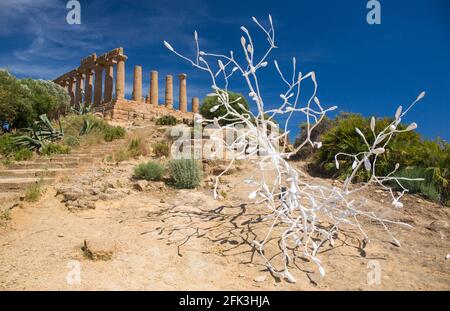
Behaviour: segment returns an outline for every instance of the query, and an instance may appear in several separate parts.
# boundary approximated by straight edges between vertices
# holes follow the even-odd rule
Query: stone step
[[[74,150],[68,155],[89,154],[94,154],[100,152],[106,152],[104,151],[111,152],[119,149],[117,148],[96,148],[92,149],[92,148],[90,149],[84,149]]]
[[[97,149],[79,150],[70,153],[71,155],[86,154],[93,154],[107,152],[112,152],[118,149],[116,148],[106,148],[104,149]]]
[[[45,185],[54,182],[55,178],[41,178],[35,177],[33,178],[14,178],[0,179],[0,190],[6,191],[13,190],[25,189],[31,185],[40,182]]]
[[[8,169],[43,169],[64,168],[74,168],[79,166],[79,162],[69,161],[60,161],[58,162],[39,163],[33,162],[16,162],[9,165],[8,164]]]
[[[72,156],[71,157],[57,158],[38,158],[33,161],[35,163],[60,163],[71,162],[75,162],[79,163],[80,159],[80,158]]]
[[[32,177],[30,178],[39,177],[53,177],[60,174],[69,173],[73,171],[72,169],[68,168],[57,168],[55,169],[26,169],[4,170],[0,170],[0,179],[13,178]]]
[[[69,157],[77,157],[79,158],[92,157],[92,154],[86,153],[87,152],[82,153],[74,152],[76,153],[71,153],[67,155],[63,154],[52,155],[51,158],[58,159],[63,159]]]

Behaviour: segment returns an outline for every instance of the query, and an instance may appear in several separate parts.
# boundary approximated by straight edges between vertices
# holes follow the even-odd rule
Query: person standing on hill
[[[7,121],[3,121],[2,125],[2,129],[3,133],[10,133],[11,131],[11,126],[9,122]]]

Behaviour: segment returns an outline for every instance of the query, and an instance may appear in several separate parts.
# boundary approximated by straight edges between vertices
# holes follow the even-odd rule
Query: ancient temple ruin
[[[144,96],[143,92],[142,79],[143,70],[141,66],[135,66],[133,84],[132,99],[125,99],[125,64],[128,58],[121,46],[98,57],[95,53],[81,60],[79,67],[58,77],[54,82],[65,88],[70,97],[70,105],[78,110],[88,107],[95,113],[101,113],[105,117],[117,119],[151,119],[157,116],[171,114],[181,118],[191,116],[191,113],[199,113],[199,97],[192,98],[192,105],[189,113],[188,109],[187,86],[187,74],[179,74],[179,86],[178,111],[174,111],[173,76],[168,74],[165,78],[165,96],[164,103],[160,105],[159,98],[158,72],[154,70],[150,72],[150,80],[149,93]]]

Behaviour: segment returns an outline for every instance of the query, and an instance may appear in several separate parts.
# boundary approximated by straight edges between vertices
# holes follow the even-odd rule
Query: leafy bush
[[[35,113],[33,110],[32,104],[28,97],[30,92],[20,83],[21,82],[5,70],[0,70],[0,120],[6,120],[10,122],[12,126],[20,128],[29,126],[33,121],[35,117]]]
[[[125,136],[126,130],[119,126],[109,126],[102,129],[102,130],[104,134],[104,139],[106,142],[110,142],[114,140],[123,138]]]
[[[107,159],[107,162],[114,162],[119,163],[130,159],[131,158],[135,158],[139,156],[144,155],[144,156],[148,154],[148,150],[141,138],[132,138],[126,146],[122,147],[114,152],[113,155],[109,155]]]
[[[0,136],[0,154],[5,155],[7,155],[13,152],[16,148],[16,146],[14,142],[13,137],[11,134],[4,134]]]
[[[73,136],[66,136],[64,140],[64,144],[70,147],[79,147],[80,145],[80,140]]]
[[[142,163],[135,167],[134,172],[134,177],[138,179],[143,179],[153,181],[158,181],[162,180],[165,170],[164,166],[157,162],[149,162],[147,163]]]
[[[114,162],[119,163],[127,160],[130,158],[130,154],[127,149],[122,148],[114,152],[114,153],[109,162]]]
[[[203,117],[207,119],[212,119],[221,117],[234,118],[228,112],[225,106],[221,104],[215,112],[213,108],[220,104],[217,96],[208,96],[204,99],[200,108],[200,112]],[[234,109],[240,114],[244,114],[246,110],[249,110],[249,106],[245,98],[242,94],[234,93],[230,91],[228,93],[230,105]],[[220,120],[219,124],[223,125],[231,123],[233,121],[225,120]],[[245,110],[240,106],[241,104],[245,109]]]
[[[177,124],[178,123],[177,119],[174,116],[168,115],[161,117],[156,120],[156,125],[168,125],[173,126]]]
[[[119,126],[112,126],[105,121],[91,114],[79,115],[72,114],[61,119],[66,135],[71,136],[78,139],[79,142],[84,144],[97,144],[106,141],[110,142],[116,139],[120,139],[124,137],[126,133],[125,129]]]
[[[170,145],[165,142],[157,142],[153,147],[153,151],[156,156],[161,157],[163,156],[168,157],[170,153]]]
[[[311,141],[316,142],[321,141],[322,135],[328,131],[334,126],[335,126],[339,118],[345,118],[345,115],[341,114],[335,119],[331,119],[326,116],[323,119],[313,131],[311,131],[310,136]],[[294,147],[298,147],[301,144],[307,139],[306,134],[307,136],[307,122],[300,124],[300,134],[296,138],[294,143]],[[305,159],[313,155],[315,149],[309,144],[305,144],[300,150],[297,155],[301,159]]]
[[[44,143],[49,141],[52,142],[60,140],[64,137],[64,132],[62,128],[61,123],[59,123],[59,130],[55,129],[46,115],[40,115],[38,121],[35,121],[31,127],[25,129],[28,133],[25,135],[14,137],[13,140],[18,148],[26,148],[32,150],[40,151],[44,145]]]
[[[450,160],[450,145],[439,139],[435,141],[424,140],[415,132],[412,131],[394,135],[387,147],[386,152],[378,156],[377,165],[377,175],[386,175],[393,171],[398,162],[404,170],[398,174],[412,174],[417,178],[427,178],[427,182],[407,182],[408,188],[423,194],[429,198],[435,200],[439,197],[442,203],[447,204],[449,200]],[[370,128],[370,119],[357,114],[346,114],[329,123],[329,128],[324,130],[321,139],[323,144],[321,149],[317,150],[313,159],[316,168],[320,168],[326,176],[343,179],[351,172],[352,159],[339,158],[339,169],[336,170],[334,156],[339,152],[354,154],[368,150],[360,136],[356,134],[355,128],[359,128],[367,139],[369,144],[373,144],[374,136]],[[388,126],[393,120],[388,118],[376,119],[376,133]],[[356,181],[367,180],[369,173],[365,170],[359,170]],[[405,129],[406,125],[400,124],[397,129]],[[420,184],[424,184],[415,186],[411,184]],[[435,196],[437,191],[440,196]]]
[[[41,196],[43,192],[42,187],[42,181],[39,181],[39,182],[32,184],[26,188],[25,195],[25,201],[30,202],[37,202]]]
[[[436,201],[440,201],[439,187],[433,181],[432,174],[426,169],[418,167],[409,167],[399,171],[394,175],[397,177],[401,177],[413,179],[422,178],[425,180],[423,181],[413,181],[401,180],[400,182],[402,186],[409,190],[410,193],[419,193],[431,200]],[[397,190],[401,191],[403,189],[396,183],[392,182],[392,186]]]
[[[86,135],[92,132],[92,131],[95,127],[96,123],[95,122],[91,122],[88,118],[84,118],[83,122],[83,126],[80,132],[80,135]]]
[[[142,139],[143,138],[133,138],[128,145],[128,150],[130,154],[130,157],[137,157],[142,155],[144,156],[148,154],[148,149]]]
[[[340,170],[336,169],[334,163],[334,156],[340,152],[351,154],[356,154],[368,150],[360,136],[356,134],[355,128],[359,128],[363,132],[367,139],[369,144],[373,144],[375,138],[370,129],[370,119],[357,114],[351,114],[344,118],[337,119],[336,125],[322,135],[322,148],[317,151],[315,162],[324,168],[327,173],[332,177],[345,178],[350,171],[353,161],[350,159],[344,159],[340,160]],[[421,143],[420,135],[412,131],[393,136],[385,153],[378,157],[377,166],[379,175],[384,175],[390,173],[398,162],[402,167],[413,166],[414,164],[413,154],[420,147]],[[388,126],[392,121],[392,119],[386,118],[376,120],[376,133]],[[361,170],[357,179],[359,181],[366,180],[369,174],[367,171]],[[407,126],[400,124],[397,129],[405,129]]]
[[[60,112],[64,112],[68,107],[70,100],[69,96],[63,88],[56,84],[50,81],[26,79],[21,80],[17,79],[6,70],[0,70],[0,120],[8,120],[14,128],[22,128],[31,126],[33,122],[39,115],[46,114],[52,119],[56,117]]]
[[[53,143],[49,143],[42,148],[41,153],[41,154],[49,156],[55,154],[69,154],[71,150],[69,146],[65,146],[58,144]]]
[[[29,90],[29,99],[32,103],[33,110],[36,116],[46,114],[51,119],[57,118],[60,113],[63,113],[69,108],[70,98],[65,90],[60,86],[51,81],[27,79],[19,80],[25,88]]]
[[[27,161],[32,159],[34,154],[32,150],[26,149],[22,148],[24,149],[20,149],[14,152],[14,160],[17,161]]]
[[[200,185],[202,178],[202,170],[199,164],[196,160],[190,159],[178,159],[170,161],[168,167],[170,175],[176,187],[179,188],[189,189],[194,188]]]

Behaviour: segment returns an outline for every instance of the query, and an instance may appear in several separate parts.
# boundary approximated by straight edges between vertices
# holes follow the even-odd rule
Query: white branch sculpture
[[[196,123],[207,123],[214,124],[218,131],[229,130],[238,133],[237,138],[231,143],[226,144],[226,149],[235,151],[227,170],[232,166],[235,160],[252,159],[259,155],[257,164],[261,172],[261,179],[246,179],[247,183],[255,185],[257,190],[249,194],[249,198],[267,207],[268,211],[267,219],[273,218],[272,224],[263,240],[253,242],[273,275],[291,282],[296,282],[288,268],[295,250],[316,264],[321,275],[325,276],[325,269],[317,255],[318,249],[328,241],[333,246],[336,233],[343,223],[358,228],[368,243],[369,238],[362,227],[359,217],[367,217],[380,223],[396,245],[401,246],[387,227],[393,224],[412,227],[407,224],[382,218],[369,211],[363,210],[367,200],[354,198],[353,194],[362,190],[370,184],[377,184],[390,191],[393,207],[398,208],[404,207],[400,200],[407,190],[401,186],[401,181],[407,179],[393,176],[400,166],[386,176],[376,176],[376,165],[378,156],[384,153],[393,135],[414,129],[418,126],[414,122],[405,130],[396,129],[402,118],[426,93],[421,93],[413,103],[404,111],[399,107],[395,115],[395,121],[379,133],[375,132],[375,118],[371,118],[371,128],[376,141],[371,146],[361,131],[356,128],[356,132],[367,146],[367,151],[359,154],[350,154],[340,153],[336,155],[336,165],[339,169],[338,157],[349,157],[354,159],[352,172],[345,182],[342,189],[328,186],[309,184],[301,178],[302,172],[291,165],[288,160],[308,143],[315,148],[321,148],[322,142],[311,141],[311,133],[329,112],[338,107],[323,108],[317,96],[317,87],[316,76],[313,71],[305,74],[296,71],[296,58],[292,62],[293,71],[292,78],[288,79],[275,60],[273,65],[288,89],[280,95],[281,101],[279,108],[266,110],[257,72],[268,67],[268,58],[275,47],[275,31],[270,14],[268,30],[253,16],[253,20],[267,37],[268,47],[258,60],[255,54],[255,47],[251,35],[245,27],[240,27],[245,35],[240,38],[245,62],[241,65],[236,59],[232,50],[228,55],[209,53],[200,50],[198,34],[194,33],[197,54],[191,59],[177,52],[168,42],[164,41],[165,47],[197,68],[208,73],[212,81],[213,96],[217,96],[219,104],[211,109],[212,113],[221,106],[225,107],[229,114],[209,121],[196,114]],[[241,105],[245,113],[240,114],[233,108],[228,95],[228,84],[230,77],[238,75],[243,78],[249,90],[249,96],[255,103],[256,109],[247,110]],[[289,123],[294,113],[302,113],[307,118],[306,139],[295,150],[287,151],[278,147],[281,140],[286,141],[289,134]],[[279,238],[283,261],[281,267],[276,268],[264,254],[264,248],[270,239],[276,227],[281,226],[284,231]],[[314,84],[314,90],[304,106],[300,105],[301,82],[308,79]],[[350,188],[355,177],[360,168],[370,172],[371,176],[367,183]],[[284,124],[284,134],[275,135],[267,129],[277,128],[274,118],[278,115],[288,115]],[[394,191],[384,184],[389,181],[397,182],[403,189],[400,195],[395,195]],[[276,174],[272,180],[267,180],[266,170],[275,170]],[[214,193],[218,197],[219,178],[225,172],[216,177]],[[333,224],[328,228],[319,225],[323,221]],[[228,121],[227,125],[218,125],[221,120]],[[241,128],[236,130],[238,124]]]

